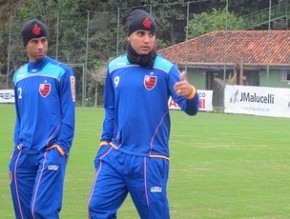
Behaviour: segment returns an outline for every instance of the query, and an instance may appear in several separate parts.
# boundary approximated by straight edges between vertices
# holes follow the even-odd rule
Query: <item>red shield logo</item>
[[[39,87],[39,91],[41,95],[41,96],[46,97],[48,96],[51,90],[51,84],[40,84]]]
[[[144,84],[146,89],[151,90],[156,86],[157,82],[157,77],[155,76],[145,75],[144,80]]]

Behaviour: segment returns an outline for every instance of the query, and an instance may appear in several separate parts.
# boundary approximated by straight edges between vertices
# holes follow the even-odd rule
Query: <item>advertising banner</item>
[[[196,91],[198,92],[200,100],[199,110],[202,111],[213,111],[212,99],[213,97],[213,91],[211,90],[200,90]],[[168,104],[170,109],[179,109],[180,111],[180,108],[176,102],[170,97]]]
[[[284,88],[278,88],[260,87],[248,86],[230,85],[226,85],[225,89],[224,108],[225,106],[224,112],[229,113],[233,113],[248,114],[266,116],[281,117],[285,117],[290,118],[290,89]]]
[[[0,103],[13,103],[15,102],[14,95],[14,90],[12,89],[2,89],[4,90],[0,90]]]

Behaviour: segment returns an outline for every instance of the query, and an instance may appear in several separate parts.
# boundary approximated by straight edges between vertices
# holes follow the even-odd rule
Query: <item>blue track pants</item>
[[[14,205],[15,215],[17,219],[58,219],[62,204],[63,190],[63,186],[67,161],[66,157],[61,155],[55,148],[48,151],[31,153],[22,151],[21,149],[16,149],[12,155],[9,166],[10,176],[10,186],[13,204]]]
[[[110,219],[117,218],[117,211],[120,207],[129,193],[141,219],[169,219],[169,208],[166,189],[168,177],[169,161],[161,158],[150,158],[123,153],[108,146],[102,146],[99,151],[95,159],[96,177],[92,189],[88,207],[89,218],[94,219]]]

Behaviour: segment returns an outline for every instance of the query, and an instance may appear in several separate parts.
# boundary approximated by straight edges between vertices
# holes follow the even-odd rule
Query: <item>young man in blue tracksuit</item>
[[[169,207],[166,190],[169,170],[169,148],[170,120],[168,102],[170,95],[178,103],[181,109],[190,115],[194,115],[198,112],[199,98],[195,88],[184,78],[184,73],[180,74],[176,66],[156,53],[156,24],[154,18],[146,11],[137,9],[131,13],[128,22],[128,49],[126,54],[119,57],[109,63],[105,87],[105,118],[103,124],[103,132],[101,138],[100,147],[95,159],[96,176],[93,184],[88,207],[89,218],[96,219],[103,219],[116,218],[118,210],[129,192],[141,219],[170,219]]]
[[[12,154],[9,166],[10,178],[10,186],[16,219],[58,219],[62,204],[64,180],[67,161],[74,136],[75,116],[75,79],[73,71],[67,66],[47,56],[48,44],[48,29],[46,25],[37,19],[33,19],[24,24],[21,32],[29,61],[29,62],[18,69],[13,78],[15,94],[16,120],[14,134],[14,150]]]

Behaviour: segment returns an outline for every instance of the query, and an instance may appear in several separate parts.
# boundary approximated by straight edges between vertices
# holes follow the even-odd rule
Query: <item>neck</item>
[[[127,50],[128,51],[127,56],[128,59],[131,64],[137,64],[143,67],[150,68],[152,69],[153,67],[156,56],[156,51],[155,49],[151,51],[151,52],[146,55],[141,55],[137,54],[137,53],[133,48],[129,42]]]

